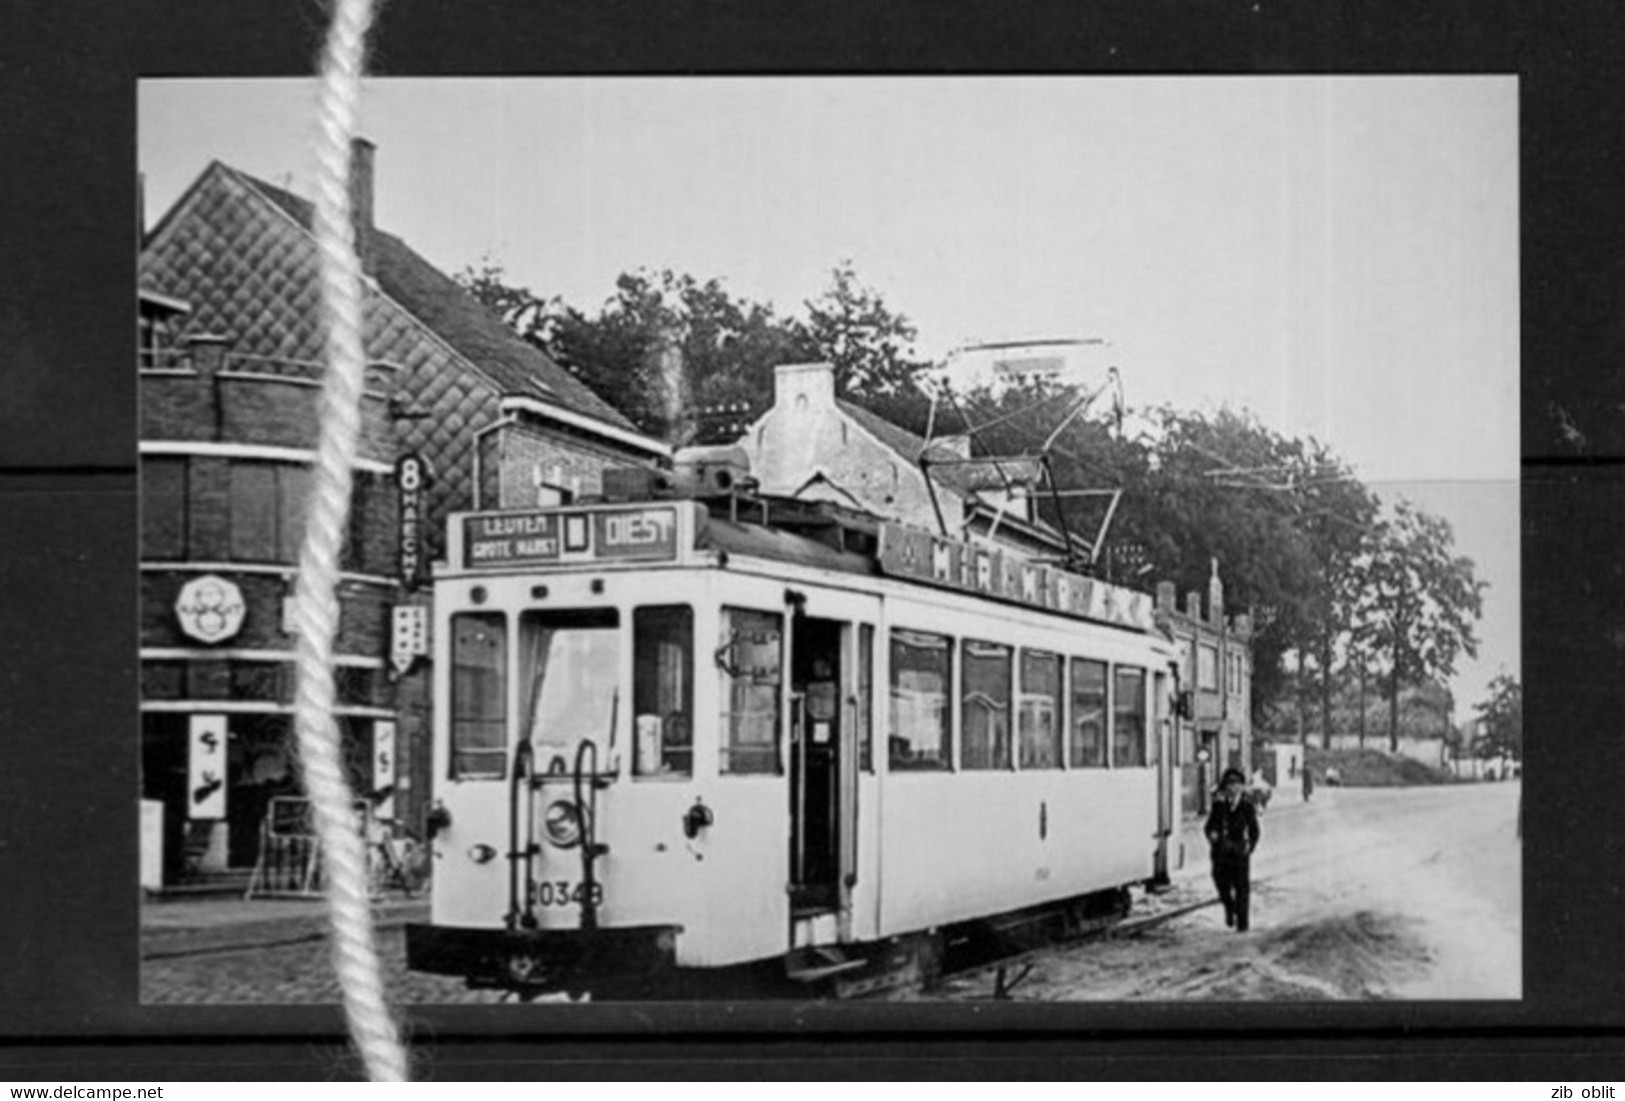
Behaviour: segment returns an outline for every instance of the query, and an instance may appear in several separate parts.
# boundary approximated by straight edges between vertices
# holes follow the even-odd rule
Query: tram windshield
[[[573,770],[577,748],[585,738],[606,746],[611,735],[619,702],[618,683],[618,613],[611,609],[586,612],[528,612],[520,618],[520,668],[526,733],[532,742],[538,773]]]

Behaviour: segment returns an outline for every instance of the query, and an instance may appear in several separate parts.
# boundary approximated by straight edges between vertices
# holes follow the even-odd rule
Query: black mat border
[[[386,3],[371,62],[378,75],[846,73],[1506,73],[1519,75],[1523,182],[1525,673],[1531,729],[1525,814],[1526,998],[1483,1005],[1065,1007],[1039,1015],[908,1006],[906,1019],[803,1007],[610,1007],[585,1035],[555,1014],[451,1009],[412,1015],[435,1067],[471,1077],[1075,1077],[1550,1077],[1562,1066],[1616,1078],[1625,1038],[1618,998],[1625,845],[1615,778],[1625,777],[1618,718],[1625,620],[1619,516],[1625,515],[1625,358],[1625,249],[1620,226],[1622,103],[1609,77],[1625,26],[1614,5],[1303,3],[510,4]],[[27,1067],[148,1069],[156,1077],[343,1077],[334,1009],[143,1008],[136,1002],[133,899],[135,758],[134,379],[128,359],[136,218],[134,92],[137,76],[307,74],[325,21],[321,5],[281,0],[191,3],[13,3],[0,42],[0,147],[15,153],[0,173],[6,262],[0,265],[0,607],[3,611],[0,798],[0,969],[11,997],[0,999],[0,1075]]]

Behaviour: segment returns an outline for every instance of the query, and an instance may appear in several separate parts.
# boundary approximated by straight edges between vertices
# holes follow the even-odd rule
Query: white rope
[[[386,1004],[370,909],[365,845],[353,810],[354,798],[344,773],[339,734],[334,718],[333,644],[339,618],[338,565],[350,500],[364,366],[361,274],[350,216],[349,176],[365,36],[372,19],[371,0],[337,0],[322,61],[318,116],[315,233],[318,242],[327,362],[314,481],[301,552],[295,600],[297,679],[295,714],[302,774],[325,861],[333,964],[339,978],[350,1035],[373,1081],[406,1081],[407,1061],[399,1032]]]

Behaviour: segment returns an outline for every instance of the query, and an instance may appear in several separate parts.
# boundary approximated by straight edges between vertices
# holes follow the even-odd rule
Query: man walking
[[[1205,825],[1204,833],[1210,845],[1210,859],[1212,876],[1225,910],[1226,925],[1243,932],[1249,928],[1250,857],[1261,835],[1256,812],[1250,800],[1243,796],[1247,778],[1239,769],[1229,768],[1222,775],[1220,788]]]

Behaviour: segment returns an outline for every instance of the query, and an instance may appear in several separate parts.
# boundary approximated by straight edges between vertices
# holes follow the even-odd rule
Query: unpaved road
[[[1018,1000],[1178,1000],[1515,999],[1521,996],[1521,864],[1516,815],[1521,785],[1515,782],[1426,788],[1317,790],[1312,803],[1280,802],[1263,816],[1264,840],[1254,860],[1253,929],[1243,934],[1225,928],[1219,907],[1209,905],[1125,936],[1041,954],[1010,996]],[[1144,913],[1197,903],[1214,896],[1205,868],[1191,868],[1168,896],[1138,903]],[[994,980],[983,974],[954,980],[925,996],[961,1000],[989,998]]]

